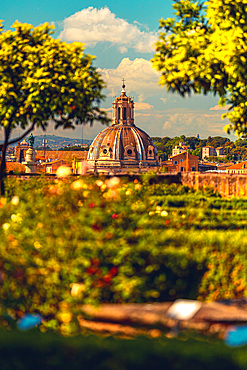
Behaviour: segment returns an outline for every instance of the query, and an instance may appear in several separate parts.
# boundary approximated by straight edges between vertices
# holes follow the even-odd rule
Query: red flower
[[[112,281],[112,275],[108,274],[103,277],[103,281],[107,284],[110,284]]]
[[[87,206],[90,208],[94,208],[95,207],[95,203],[91,203]]]
[[[166,226],[168,226],[170,222],[170,220],[166,220],[165,223]]]
[[[89,276],[90,275],[100,274],[101,273],[101,269],[100,269],[96,266],[93,266],[89,267],[86,271],[86,272]]]
[[[116,276],[118,273],[118,268],[114,266],[110,269],[109,274],[109,275],[114,276]]]
[[[118,215],[114,213],[112,216],[113,219],[115,219],[119,216]]]

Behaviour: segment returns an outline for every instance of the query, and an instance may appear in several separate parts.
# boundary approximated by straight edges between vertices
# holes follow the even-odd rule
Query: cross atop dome
[[[124,95],[126,95],[125,86],[124,81],[125,83],[125,79],[123,77],[122,81],[123,81],[121,94]]]
[[[125,89],[125,83],[124,85],[125,79],[124,78],[122,79],[123,83],[122,88]]]

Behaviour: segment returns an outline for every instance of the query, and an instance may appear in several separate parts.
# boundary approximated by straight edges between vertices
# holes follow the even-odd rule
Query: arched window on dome
[[[149,145],[147,149],[147,159],[155,159],[154,147],[150,145]]]
[[[123,109],[123,120],[125,120],[126,122],[127,118],[127,110],[125,106]]]
[[[124,157],[125,161],[127,159],[136,159],[136,151],[134,146],[132,145],[128,145],[124,147]]]
[[[117,118],[119,124],[120,116],[120,107],[118,107],[118,117]]]
[[[98,157],[103,158],[110,158],[112,153],[112,149],[107,146],[103,145],[105,146],[102,146],[100,152],[100,156]]]

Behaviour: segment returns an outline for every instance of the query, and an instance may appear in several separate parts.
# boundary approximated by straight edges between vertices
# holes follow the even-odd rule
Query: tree
[[[2,153],[0,165],[0,172],[1,194],[4,194],[4,184],[3,180],[6,175],[6,169],[5,158],[8,145],[16,143],[37,127],[46,129],[50,120],[55,123],[55,128],[61,127],[66,128],[75,128],[76,125],[90,123],[96,120],[104,124],[108,122],[106,112],[99,110],[99,104],[103,98],[102,91],[105,85],[100,76],[92,65],[93,57],[84,53],[84,48],[83,44],[76,42],[69,44],[52,37],[54,27],[46,23],[35,28],[31,25],[15,22],[13,26],[14,30],[4,32],[1,22],[0,39],[0,125],[4,133],[4,142],[0,146]],[[17,138],[11,139],[13,132],[18,126],[24,130],[23,134]]]
[[[247,9],[245,0],[209,0],[205,5],[195,0],[175,0],[173,7],[175,11],[175,18],[160,19],[160,27],[162,31],[156,44],[156,53],[152,59],[153,67],[162,73],[160,80],[160,84],[167,87],[168,91],[176,92],[183,96],[187,96],[192,93],[201,94],[213,93],[220,97],[219,105],[227,105],[228,111],[223,117],[228,117],[231,123],[224,128],[229,133],[233,130],[239,136],[247,133]]]

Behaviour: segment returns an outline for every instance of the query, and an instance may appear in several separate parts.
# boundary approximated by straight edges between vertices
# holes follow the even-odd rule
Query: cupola
[[[113,98],[112,110],[112,125],[99,133],[93,141],[88,152],[87,161],[92,171],[103,172],[124,172],[129,169],[134,169],[136,168],[145,170],[152,169],[159,166],[157,150],[150,136],[134,124],[134,98],[127,96],[123,79],[121,95]]]

